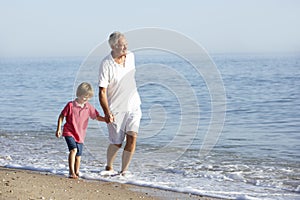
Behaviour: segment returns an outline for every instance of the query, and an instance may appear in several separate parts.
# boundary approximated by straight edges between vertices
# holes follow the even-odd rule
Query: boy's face
[[[91,98],[87,95],[82,95],[78,97],[78,103],[83,104],[85,104],[87,102],[89,102],[87,101]]]

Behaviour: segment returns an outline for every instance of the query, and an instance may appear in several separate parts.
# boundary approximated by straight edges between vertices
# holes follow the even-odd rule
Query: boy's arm
[[[99,116],[98,115],[96,119],[99,121],[106,122],[105,117]]]
[[[56,136],[58,139],[61,135],[61,128],[64,117],[65,116],[61,113],[58,119],[57,128],[56,132]]]

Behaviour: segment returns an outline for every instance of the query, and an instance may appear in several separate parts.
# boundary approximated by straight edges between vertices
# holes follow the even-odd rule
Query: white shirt
[[[126,54],[125,64],[119,64],[115,62],[111,54],[110,54],[103,59],[100,65],[99,72],[99,87],[107,88],[107,96],[109,108],[112,113],[119,112],[124,112],[133,110],[139,107],[141,103],[140,97],[137,90],[136,86],[135,75],[135,64],[134,55],[132,52],[128,52],[127,56]]]

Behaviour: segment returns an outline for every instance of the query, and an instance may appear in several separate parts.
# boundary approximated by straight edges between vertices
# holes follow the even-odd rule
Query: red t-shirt
[[[67,103],[67,104],[64,108],[61,113],[66,117],[66,122],[64,125],[63,132],[63,136],[70,136],[74,137],[75,141],[78,143],[84,143],[84,140],[86,135],[86,131],[88,124],[89,117],[90,118],[95,120],[98,115],[99,117],[99,112],[88,102],[85,104],[83,108],[79,106],[77,102],[76,101],[72,101]]]

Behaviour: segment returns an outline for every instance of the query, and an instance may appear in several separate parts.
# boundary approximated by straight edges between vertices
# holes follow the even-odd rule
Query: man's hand
[[[112,113],[111,113],[107,115],[105,115],[105,119],[106,123],[110,123],[114,122],[114,117]]]

